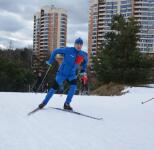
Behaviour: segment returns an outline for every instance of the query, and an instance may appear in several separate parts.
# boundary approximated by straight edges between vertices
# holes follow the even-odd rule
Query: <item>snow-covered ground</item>
[[[45,95],[45,94],[14,93],[0,93],[0,150],[154,150],[154,100],[143,105],[140,103],[154,96],[154,88],[130,88],[128,93],[122,96],[107,97],[91,96],[75,96],[72,105],[75,110],[86,114],[98,117],[103,117],[103,120],[99,121],[72,114],[51,109],[42,110],[28,117],[27,113],[37,106],[41,102]],[[66,96],[55,95],[49,103],[47,107],[51,106],[56,107],[62,107]]]

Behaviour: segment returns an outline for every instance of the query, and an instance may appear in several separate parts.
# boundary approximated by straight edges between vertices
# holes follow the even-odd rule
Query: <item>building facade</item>
[[[141,29],[139,34],[140,38],[140,41],[138,43],[138,47],[140,48],[141,52],[146,53],[154,53],[154,0],[134,0],[133,3],[133,13],[134,17],[138,20],[141,26]]]
[[[88,39],[88,54],[90,59],[91,55],[96,55],[97,43],[97,34],[98,28],[97,30],[98,24],[98,0],[90,0],[89,7],[89,24]],[[91,65],[91,61],[89,58],[89,62]]]
[[[89,48],[88,46],[89,58],[91,55],[95,56],[97,51],[101,46],[104,39],[105,38],[103,38],[106,32],[110,32],[111,30],[110,28],[111,22],[113,15],[120,14],[122,14],[126,20],[130,17],[135,17],[139,23],[140,23],[141,27],[139,34],[140,39],[138,42],[138,47],[142,53],[154,53],[154,0],[96,0],[95,3],[97,14],[93,14],[93,5],[90,5],[89,10],[89,39],[93,38],[94,37],[90,37],[95,29],[96,28],[97,28],[97,32],[95,33],[97,37],[95,41],[91,40],[89,40]],[[95,20],[96,27],[91,25],[93,21],[91,18],[94,18],[94,16],[97,16]],[[93,49],[92,45],[97,45]],[[91,2],[90,0],[90,4],[92,4]]]
[[[41,8],[41,10],[34,15],[34,22],[33,41],[33,67],[34,71],[39,72],[43,72],[47,69],[41,64],[44,64],[45,60],[47,60],[49,56],[51,51],[56,48],[66,47],[67,31],[67,13],[65,10],[51,6],[45,6]]]

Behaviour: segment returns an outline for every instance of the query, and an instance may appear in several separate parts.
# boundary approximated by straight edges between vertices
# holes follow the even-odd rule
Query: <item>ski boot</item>
[[[42,103],[38,106],[40,110],[41,109],[45,106],[45,105],[46,104]]]
[[[64,103],[64,107],[62,107],[66,110],[73,111],[73,108],[69,105],[71,104]]]

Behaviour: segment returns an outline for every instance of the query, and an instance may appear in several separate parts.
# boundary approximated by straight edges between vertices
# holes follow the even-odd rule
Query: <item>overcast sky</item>
[[[76,37],[82,37],[84,41],[84,48],[87,49],[88,33],[88,1],[90,0],[0,0],[0,47],[3,47],[8,48],[9,44],[9,41],[12,40],[13,42],[13,46],[14,48],[27,47],[28,45],[32,45],[33,37],[33,16],[36,12],[40,10],[41,6],[48,5],[54,5],[59,8],[62,8],[68,11],[68,31],[67,42],[67,46],[72,46]]]

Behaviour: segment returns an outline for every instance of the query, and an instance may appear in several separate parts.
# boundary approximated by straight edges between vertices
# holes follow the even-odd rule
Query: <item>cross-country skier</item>
[[[88,94],[88,78],[86,73],[85,72],[81,78],[81,95]]]
[[[69,82],[70,86],[65,103],[64,104],[64,109],[71,110],[73,110],[71,106],[70,105],[71,102],[74,94],[75,94],[77,87],[77,70],[80,64],[81,64],[81,75],[86,72],[87,65],[88,59],[87,53],[81,50],[83,45],[83,40],[80,38],[79,38],[75,40],[75,42],[74,47],[70,47],[60,48],[55,49],[51,54],[50,59],[47,61],[45,62],[49,65],[52,65],[55,60],[56,55],[59,54],[63,54],[64,58],[58,70],[54,83],[51,88],[48,92],[45,98],[41,104],[39,106],[40,110],[41,109],[48,103],[50,99],[58,89],[58,87],[62,85],[65,80]]]

